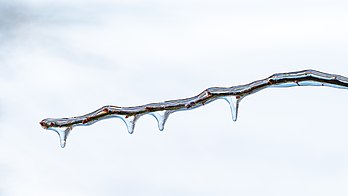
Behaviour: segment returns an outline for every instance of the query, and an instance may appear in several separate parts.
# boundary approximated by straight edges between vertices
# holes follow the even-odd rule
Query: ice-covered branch
[[[139,106],[127,107],[121,107],[108,105],[88,114],[81,116],[66,118],[49,118],[45,119],[40,122],[41,126],[45,129],[53,130],[59,134],[61,143],[61,147],[65,147],[67,136],[73,127],[90,125],[98,121],[109,118],[121,118],[125,123],[129,133],[133,133],[135,123],[142,115],[149,114],[155,117],[158,123],[158,127],[161,131],[164,129],[164,125],[168,117],[171,113],[179,111],[190,110],[204,105],[218,99],[225,99],[230,105],[233,120],[236,121],[238,112],[238,106],[240,101],[245,97],[266,88],[271,87],[311,86],[327,86],[348,89],[348,78],[343,76],[325,73],[314,70],[305,70],[301,71],[275,74],[265,79],[255,81],[249,84],[229,87],[212,87],[205,90],[199,94],[193,97],[148,104]]]

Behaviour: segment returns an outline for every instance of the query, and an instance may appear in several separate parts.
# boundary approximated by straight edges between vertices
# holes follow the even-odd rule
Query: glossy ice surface
[[[105,106],[91,113],[81,116],[69,118],[49,118],[45,119],[40,122],[41,126],[46,129],[53,130],[59,134],[61,147],[65,148],[67,137],[72,128],[78,126],[84,126],[93,124],[98,121],[108,118],[120,118],[126,124],[127,130],[131,135],[134,131],[136,121],[142,116],[148,114],[154,116],[158,123],[158,127],[161,132],[164,128],[164,125],[170,114],[175,112],[195,109],[218,99],[224,99],[229,103],[233,121],[237,120],[239,104],[242,98],[257,92],[265,88],[272,87],[314,86],[326,86],[347,89],[348,87],[348,78],[338,75],[330,74],[313,70],[303,70],[303,71],[284,73],[275,74],[265,79],[256,81],[245,85],[234,86],[226,88],[224,87],[218,87],[208,88],[198,95],[190,98],[173,100],[162,102],[130,107]]]

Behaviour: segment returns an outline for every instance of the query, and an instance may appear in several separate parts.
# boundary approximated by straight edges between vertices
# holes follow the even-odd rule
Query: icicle
[[[63,128],[51,127],[47,129],[50,130],[54,131],[59,135],[60,141],[60,145],[63,149],[66,145],[66,141],[69,134],[72,129],[72,127]]]
[[[239,103],[241,99],[241,97],[239,96],[227,96],[223,98],[229,103],[232,115],[233,122],[234,121],[238,120],[237,119],[238,113]]]
[[[158,125],[159,130],[162,131],[164,130],[164,126],[168,118],[170,113],[172,112],[166,110],[164,111],[160,111],[149,113],[156,118]]]
[[[131,134],[135,131],[134,130],[135,124],[138,119],[141,116],[137,115],[133,115],[131,116],[124,116],[120,117],[124,122],[126,124],[128,132]]]

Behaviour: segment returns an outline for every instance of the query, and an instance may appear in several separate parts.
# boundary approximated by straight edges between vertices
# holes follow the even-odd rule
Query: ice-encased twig
[[[135,123],[140,116],[147,114],[153,115],[157,119],[159,129],[163,130],[164,124],[170,114],[177,111],[190,110],[204,105],[218,99],[225,99],[231,106],[232,117],[234,121],[237,119],[238,105],[242,98],[266,88],[271,87],[311,86],[328,86],[338,88],[348,88],[348,78],[343,76],[321,72],[314,70],[303,70],[303,71],[283,73],[274,74],[266,79],[258,80],[248,84],[229,87],[212,87],[205,90],[201,93],[193,97],[148,104],[139,106],[127,107],[121,107],[108,105],[88,114],[81,116],[66,118],[47,118],[41,121],[40,123],[43,128],[56,131],[60,136],[65,135],[61,144],[63,148],[65,145],[66,136],[71,129],[76,126],[81,126],[90,125],[100,120],[115,117],[120,118],[126,123],[129,133],[133,133]],[[63,129],[67,134],[61,134]]]

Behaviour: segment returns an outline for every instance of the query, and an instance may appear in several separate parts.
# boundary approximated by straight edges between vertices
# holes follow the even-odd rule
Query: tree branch
[[[66,118],[46,118],[40,122],[41,126],[45,129],[53,130],[59,134],[61,141],[61,147],[65,146],[66,139],[71,129],[76,126],[83,126],[90,125],[100,120],[114,117],[122,119],[126,123],[129,133],[133,133],[135,123],[140,116],[147,114],[153,115],[157,120],[159,129],[163,131],[164,124],[171,113],[179,111],[195,109],[218,99],[225,99],[231,106],[232,117],[234,121],[237,119],[238,105],[242,98],[266,88],[271,87],[311,86],[328,86],[336,88],[341,88],[348,89],[348,78],[338,75],[325,73],[314,70],[303,70],[303,71],[275,74],[265,79],[255,81],[249,84],[229,87],[214,87],[206,89],[201,93],[193,97],[148,104],[139,106],[125,107],[111,106],[113,105],[104,106],[97,110],[88,114],[81,116]]]

